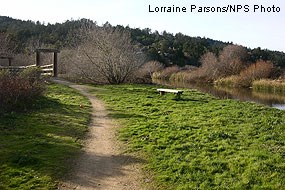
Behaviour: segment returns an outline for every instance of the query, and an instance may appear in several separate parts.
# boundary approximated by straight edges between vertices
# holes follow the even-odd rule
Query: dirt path
[[[131,156],[120,153],[119,146],[116,142],[115,132],[116,126],[114,122],[110,119],[102,101],[91,95],[88,91],[90,87],[83,85],[76,85],[72,83],[60,80],[54,80],[55,82],[67,85],[79,91],[88,98],[92,104],[92,122],[84,146],[84,152],[75,163],[72,167],[73,173],[67,176],[65,181],[61,183],[59,189],[64,190],[118,190],[137,190],[141,189],[139,185],[140,179],[139,170],[139,166],[142,161]]]

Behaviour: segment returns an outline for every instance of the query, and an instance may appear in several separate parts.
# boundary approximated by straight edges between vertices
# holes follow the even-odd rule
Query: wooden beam
[[[58,53],[61,52],[57,49],[36,49],[35,52],[39,52],[50,53],[56,53],[54,52]]]

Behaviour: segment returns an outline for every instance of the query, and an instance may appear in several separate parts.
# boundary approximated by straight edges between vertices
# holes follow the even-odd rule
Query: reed
[[[180,68],[177,66],[170,66],[172,67],[168,67],[163,70],[158,72],[154,72],[152,75],[152,79],[156,79],[169,80],[171,76],[172,75],[180,71]]]
[[[274,80],[266,79],[262,79],[253,82],[252,86],[255,91],[264,91],[276,93],[285,93],[285,81],[283,80]]]
[[[221,78],[215,81],[214,82],[215,85],[217,86],[232,87],[239,87],[240,85],[240,80],[241,78],[239,76],[235,75],[232,76],[224,78]]]
[[[169,79],[170,81],[179,82],[185,82],[186,78],[188,74],[188,73],[184,71],[183,73],[183,71],[181,72],[175,73],[171,75]]]

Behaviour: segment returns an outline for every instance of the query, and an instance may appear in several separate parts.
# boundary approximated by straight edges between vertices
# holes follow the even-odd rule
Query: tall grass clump
[[[180,71],[182,72],[175,73],[170,76],[169,80],[171,81],[180,82],[184,82],[188,73],[187,71]]]
[[[239,87],[240,76],[236,75],[235,75],[228,77],[219,79],[214,82],[214,84],[218,86],[231,87]]]
[[[253,82],[252,86],[255,91],[263,91],[277,93],[285,93],[285,81],[273,80],[266,79],[262,79]]]
[[[206,68],[202,67],[199,68],[194,70],[190,72],[185,76],[185,80],[186,82],[195,83],[203,82],[212,83],[216,77],[214,77],[209,71],[208,72]]]
[[[44,87],[44,83],[40,76],[40,68],[29,68],[18,74],[13,74],[6,70],[1,70],[0,73],[0,115],[6,112],[15,111],[19,111],[26,110],[29,106],[33,100],[40,96],[43,92],[45,88]]]

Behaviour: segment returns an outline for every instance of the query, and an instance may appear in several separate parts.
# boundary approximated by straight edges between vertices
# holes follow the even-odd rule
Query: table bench
[[[166,93],[172,93],[176,94],[176,96],[179,100],[181,96],[181,95],[183,92],[183,90],[179,90],[169,89],[157,89],[157,91],[161,94],[159,95],[164,95]]]

